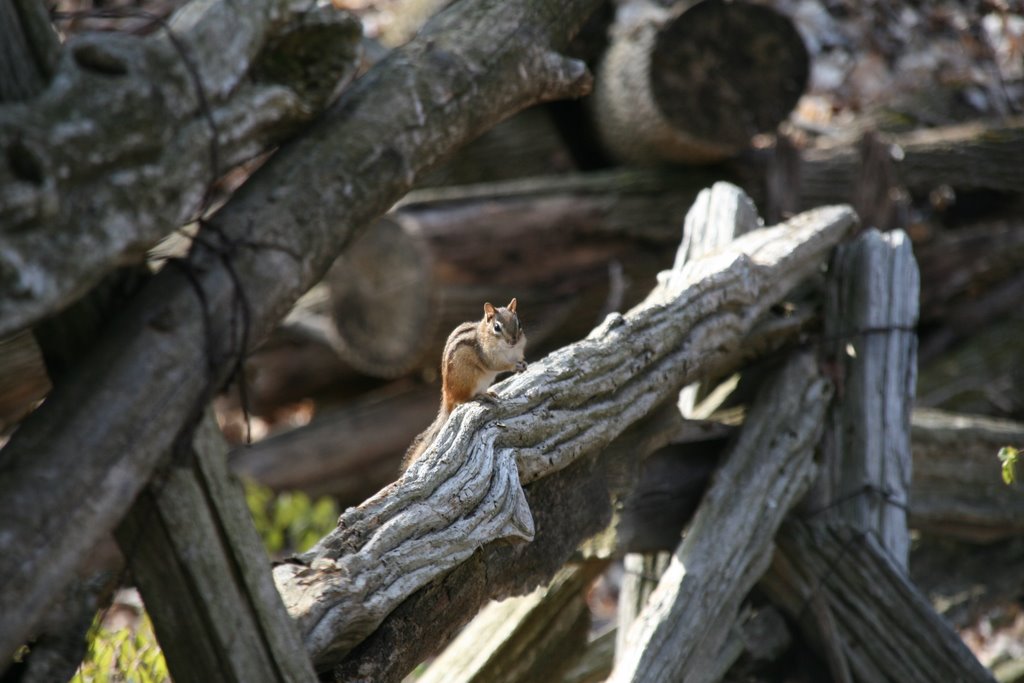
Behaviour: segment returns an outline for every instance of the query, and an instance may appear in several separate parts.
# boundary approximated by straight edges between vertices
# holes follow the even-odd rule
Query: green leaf
[[[1016,480],[1016,467],[1020,450],[1011,446],[1004,446],[997,454],[1002,464],[1002,478],[1005,484],[1012,485]]]

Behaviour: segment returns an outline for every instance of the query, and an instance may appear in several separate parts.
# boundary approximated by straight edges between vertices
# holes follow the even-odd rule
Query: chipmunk
[[[495,395],[487,389],[499,373],[511,371],[522,372],[527,366],[524,357],[526,338],[517,318],[517,301],[514,297],[506,307],[496,308],[490,303],[484,303],[484,317],[479,321],[461,323],[448,337],[442,356],[442,396],[439,411],[433,423],[413,440],[403,460],[402,471],[406,470],[431,444],[456,406],[474,399],[495,402]]]

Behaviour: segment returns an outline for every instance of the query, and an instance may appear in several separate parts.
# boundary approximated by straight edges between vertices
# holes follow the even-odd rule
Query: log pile
[[[930,108],[910,97],[914,125],[894,125],[891,110],[865,105],[849,124],[806,122],[829,62],[826,31],[785,3],[637,1],[418,2],[374,44],[351,13],[269,0],[193,0],[146,38],[115,33],[74,36],[61,46],[35,0],[18,0],[0,14],[0,53],[25,63],[18,79],[0,79],[0,290],[0,498],[0,654],[37,638],[36,661],[44,663],[62,593],[77,605],[60,637],[76,640],[99,593],[95,577],[78,576],[92,547],[113,534],[146,601],[175,679],[397,681],[438,652],[423,681],[770,681],[772,669],[796,680],[877,681],[992,680],[956,631],[1020,599],[1024,495],[1000,482],[997,450],[1024,443],[1020,353],[1024,122],[1011,98],[999,120],[949,115],[922,126]],[[514,295],[529,338],[527,371],[495,386],[498,403],[459,406],[423,457],[400,477],[401,453],[438,410],[438,359],[451,328]],[[316,547],[267,567],[232,476],[334,498],[346,511]],[[595,586],[624,571],[616,614],[599,629],[592,617]],[[271,436],[242,446],[246,419],[270,426]],[[191,242],[170,258],[145,254],[163,239]],[[299,403],[316,414],[308,425],[279,429]]]

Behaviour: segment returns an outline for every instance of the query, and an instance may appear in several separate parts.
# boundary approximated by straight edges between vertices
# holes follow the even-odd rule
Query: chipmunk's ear
[[[490,320],[495,316],[495,308],[491,303],[487,302],[484,305],[485,319]]]
[[[516,311],[517,303],[517,299],[513,298],[507,306],[506,308],[511,311],[514,312]]]

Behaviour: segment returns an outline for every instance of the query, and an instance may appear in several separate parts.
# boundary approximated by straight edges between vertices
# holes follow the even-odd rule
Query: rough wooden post
[[[795,356],[759,393],[740,436],[717,473],[682,543],[677,547],[670,566],[627,637],[627,649],[620,654],[610,681],[709,681],[718,668],[717,658],[736,620],[742,600],[768,566],[773,552],[772,538],[790,508],[798,502],[812,483],[815,470],[813,457],[832,387],[818,375],[815,361],[809,354]],[[736,495],[742,495],[742,504],[737,504]]]
[[[771,598],[799,623],[806,637],[824,652],[835,680],[868,682],[991,681],[990,675],[906,577],[907,550],[906,505],[910,473],[909,427],[914,385],[918,276],[908,238],[899,230],[885,235],[871,229],[836,253],[825,334],[837,354],[832,366],[837,381],[837,401],[831,417],[823,475],[808,507],[812,517],[806,522],[790,520],[779,533],[777,554],[761,585]]]
[[[229,476],[226,461],[227,446],[211,415],[202,421],[193,444],[175,455],[175,461],[145,489],[122,523],[116,535],[144,599],[173,678],[180,683],[216,680],[228,683],[248,683],[254,681],[303,682],[315,680],[312,664],[271,580],[269,559],[255,530],[238,481]]]
[[[819,496],[813,505],[829,508],[826,514],[828,521],[844,521],[861,530],[879,534],[882,546],[892,553],[894,562],[905,570],[909,553],[909,535],[906,522],[911,471],[910,422],[916,379],[916,327],[918,313],[919,275],[909,239],[903,231],[881,233],[871,228],[853,242],[838,249],[834,260],[825,320],[825,337],[842,392],[829,417],[830,425],[823,442],[825,459]]]

